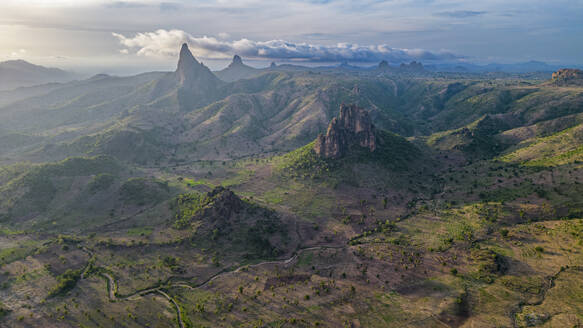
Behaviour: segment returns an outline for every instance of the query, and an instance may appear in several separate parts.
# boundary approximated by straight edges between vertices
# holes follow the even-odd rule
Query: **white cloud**
[[[394,48],[384,44],[364,46],[350,43],[339,43],[335,45],[324,45],[304,43],[296,43],[283,40],[255,41],[244,38],[233,41],[221,40],[209,36],[196,37],[182,30],[167,30],[162,29],[152,32],[139,33],[131,37],[116,33],[112,33],[129,53],[130,49],[139,55],[146,56],[177,56],[180,44],[186,42],[195,56],[214,59],[228,58],[235,54],[250,58],[315,61],[326,62],[342,61],[365,62],[377,62],[381,60],[386,60],[390,62],[401,62],[414,60],[433,61],[455,60],[463,57],[444,51],[435,52],[422,49],[406,49]]]
[[[19,50],[11,52],[11,57],[20,57],[24,56],[27,52],[26,49],[19,49]]]

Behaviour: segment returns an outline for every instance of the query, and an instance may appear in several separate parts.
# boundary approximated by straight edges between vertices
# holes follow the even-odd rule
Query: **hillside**
[[[222,80],[228,82],[232,82],[237,81],[242,79],[246,79],[254,77],[262,73],[261,70],[252,67],[244,64],[240,56],[235,55],[232,61],[225,69],[215,72],[216,76]]]
[[[9,61],[0,62],[0,90],[9,90],[21,87],[26,87],[54,82],[65,82],[73,80],[76,76],[74,74],[55,68],[49,68],[32,64],[23,60],[11,60]]]
[[[576,327],[581,325],[580,286],[583,216],[582,152],[583,138],[583,89],[563,72],[546,81],[514,77],[494,78],[488,75],[433,75],[417,63],[356,69],[348,65],[311,70],[283,65],[260,71],[243,69],[237,57],[228,69],[214,73],[195,58],[186,45],[181,47],[176,70],[125,77],[98,75],[86,80],[0,92],[0,323],[13,327],[198,327]]]

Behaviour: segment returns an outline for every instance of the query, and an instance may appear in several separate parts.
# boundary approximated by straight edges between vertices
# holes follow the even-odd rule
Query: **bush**
[[[81,274],[81,270],[73,270],[69,269],[64,273],[57,277],[58,284],[49,292],[49,297],[52,297],[64,294],[75,287],[79,279]]]
[[[138,204],[138,205],[153,204],[160,202],[169,194],[169,188],[167,184],[154,179],[136,178],[130,178],[121,186],[120,193],[121,199],[127,202]]]
[[[9,309],[4,306],[5,305],[0,302],[0,318],[1,318],[7,315],[10,311]]]
[[[107,173],[103,173],[96,175],[93,179],[89,184],[89,191],[93,193],[100,191],[106,190],[108,188],[113,184],[115,180],[115,176],[111,174]]]

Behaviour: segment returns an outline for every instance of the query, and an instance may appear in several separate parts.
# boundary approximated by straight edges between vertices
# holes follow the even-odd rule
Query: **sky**
[[[214,69],[223,68],[234,54],[240,54],[245,62],[253,66],[262,66],[272,62],[296,62],[308,64],[347,62],[362,65],[377,63],[381,60],[397,63],[415,60],[425,63],[448,62],[495,63],[510,63],[534,60],[555,64],[583,64],[583,0],[490,0],[472,1],[450,0],[363,0],[359,1],[345,0],[157,0],[1,0],[0,5],[0,60],[23,59],[41,65],[59,67],[80,72],[129,74],[146,71],[174,69],[181,42],[188,42],[195,57]]]

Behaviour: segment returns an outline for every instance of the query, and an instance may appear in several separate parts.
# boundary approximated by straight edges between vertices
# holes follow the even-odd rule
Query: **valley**
[[[99,75],[89,79],[7,91],[0,95],[0,327],[578,327],[583,325],[583,291],[580,283],[583,261],[583,89],[579,72],[563,71],[543,79],[520,75],[444,74],[427,71],[418,62],[396,67],[383,63],[364,71],[347,68],[301,68],[276,65],[263,69],[251,68],[237,55],[229,67],[215,73],[196,60],[185,43],[181,48],[176,71],[122,77]]]

